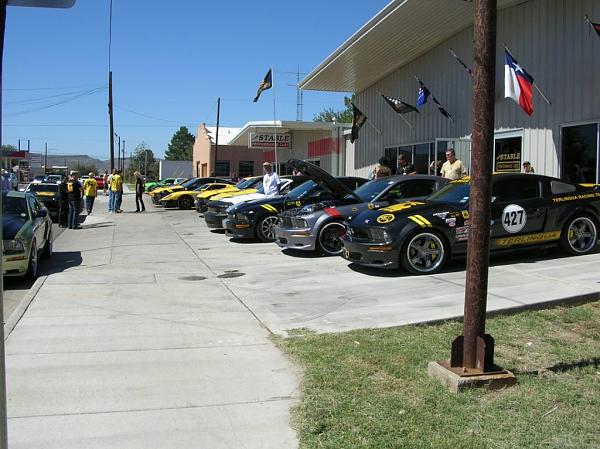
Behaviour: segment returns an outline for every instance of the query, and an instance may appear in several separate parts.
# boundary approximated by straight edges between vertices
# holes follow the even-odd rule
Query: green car
[[[23,192],[3,192],[2,196],[3,226],[3,276],[25,276],[31,279],[36,279],[38,268],[38,257],[50,257],[52,253],[52,223],[47,209],[32,194]]]
[[[145,185],[145,192],[149,192],[155,189],[155,188],[171,186],[172,185],[177,184],[183,180],[185,180],[188,178],[166,178],[158,181],[154,181],[146,182]]]

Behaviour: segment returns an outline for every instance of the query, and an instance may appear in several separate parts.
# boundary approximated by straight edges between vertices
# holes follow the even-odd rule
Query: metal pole
[[[48,172],[48,167],[47,169],[48,163],[48,150],[47,141],[45,144],[45,154],[44,171],[46,175]]]
[[[110,150],[110,160],[111,172],[115,168],[114,153],[114,135],[113,112],[113,107],[112,84],[112,71],[109,71],[109,102],[108,100],[109,118]]]
[[[147,178],[147,149],[144,148],[144,173]]]
[[[117,135],[118,139],[118,144],[117,163],[117,169],[120,170],[121,166],[121,141],[120,136]]]
[[[3,283],[3,276],[0,276],[0,449],[7,449],[7,436],[6,383],[5,354],[4,320]],[[2,83],[3,55],[6,13],[7,0],[0,0],[0,92],[0,146],[2,143],[1,125],[2,111]],[[0,221],[2,221],[2,195],[0,195]],[[2,228],[0,228],[0,241],[2,241]]]
[[[272,77],[271,82],[272,80],[273,98],[273,106],[274,120],[273,124],[274,136],[274,149],[275,169],[278,173],[279,171],[278,165],[277,146],[277,141],[276,118],[276,98],[275,91],[274,74],[274,70],[272,70]]]
[[[218,158],[219,142],[219,138],[220,116],[220,97],[218,97],[217,108],[217,124],[216,128],[215,147],[215,171],[214,169],[215,177],[217,174],[217,164]]]
[[[125,140],[123,140],[122,151],[122,171],[124,175],[125,169]]]
[[[485,322],[488,279],[490,235],[492,163],[494,135],[494,124],[495,102],[494,94],[495,80],[496,32],[497,0],[476,0],[474,18],[474,64],[472,114],[472,122],[471,189],[469,205],[469,217],[470,222],[465,291],[464,324],[463,367],[473,368],[485,371],[491,364],[493,353],[493,339],[491,343],[491,354],[484,358],[485,348],[490,349],[485,340]]]

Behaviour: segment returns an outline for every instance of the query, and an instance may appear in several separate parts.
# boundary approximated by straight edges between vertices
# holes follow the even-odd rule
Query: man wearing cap
[[[94,202],[97,195],[97,189],[98,185],[93,173],[89,172],[89,177],[84,181],[83,188],[85,199],[85,206],[89,216],[92,212]]]
[[[265,195],[271,196],[279,194],[279,188],[280,180],[277,174],[273,170],[271,164],[268,162],[264,162],[263,165],[264,174],[263,179],[263,186]]]

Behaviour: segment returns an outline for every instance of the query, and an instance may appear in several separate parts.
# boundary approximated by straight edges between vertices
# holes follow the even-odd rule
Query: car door
[[[33,230],[33,234],[36,240],[38,251],[42,248],[45,243],[46,229],[46,220],[42,217],[37,216],[42,207],[35,197],[31,195],[27,195],[27,201],[29,206],[32,222]]]
[[[492,215],[491,238],[498,238],[538,233],[543,231],[547,210],[541,199],[541,183],[539,177],[532,175],[526,176],[499,176],[492,182]]]

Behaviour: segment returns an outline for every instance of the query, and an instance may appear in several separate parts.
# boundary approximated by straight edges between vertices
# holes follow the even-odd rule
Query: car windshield
[[[209,184],[203,184],[199,186],[194,189],[194,191],[202,191],[206,189],[211,185]]]
[[[3,196],[2,211],[4,216],[27,218],[27,207],[26,203],[25,198],[21,197]]]
[[[364,202],[370,202],[380,195],[380,193],[386,189],[389,186],[393,185],[394,181],[382,179],[373,180],[366,183],[359,187],[355,192],[360,198]]]
[[[26,191],[29,192],[58,192],[58,185],[38,184],[30,184],[27,189]]]
[[[289,200],[299,200],[304,198],[308,195],[318,186],[316,182],[312,180],[309,180],[296,187],[289,192],[287,196]]]
[[[198,179],[191,179],[181,184],[181,186],[183,186],[185,188],[192,186],[197,182],[198,182]]]
[[[43,181],[47,178],[44,176],[36,176],[34,179],[34,180],[39,181]]]
[[[257,193],[262,194],[264,194],[264,186],[261,182],[261,184],[259,188],[258,186]]]
[[[468,203],[470,194],[470,184],[466,182],[453,182],[448,184],[438,191],[427,197],[427,200],[437,201],[464,205],[464,204]]]
[[[236,185],[236,187],[240,189],[246,189],[251,187],[256,181],[256,179],[248,179],[240,181]]]

